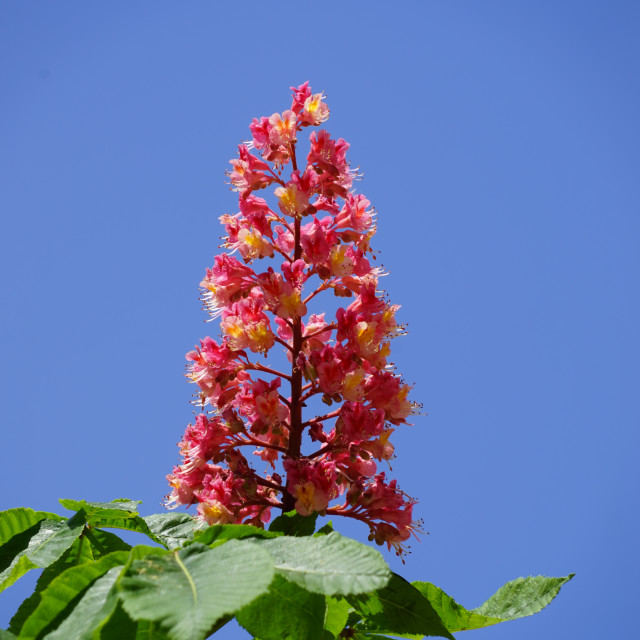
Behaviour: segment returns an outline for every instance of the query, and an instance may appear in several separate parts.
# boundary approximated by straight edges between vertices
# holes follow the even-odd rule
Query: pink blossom
[[[306,101],[311,95],[311,90],[308,81],[297,87],[290,87],[293,92],[293,101],[291,106],[291,110],[298,115],[302,110]]]
[[[316,126],[327,120],[329,116],[329,110],[327,106],[323,101],[324,96],[320,93],[307,97],[305,100],[302,111],[300,114],[300,122],[304,125],[311,125]]]
[[[284,468],[287,473],[287,489],[296,499],[295,507],[300,515],[309,515],[315,512],[323,512],[328,506],[329,502],[339,494],[335,464],[329,461],[317,459],[313,460],[305,459],[296,460],[289,458],[283,461]]]
[[[209,525],[248,522],[261,527],[269,520],[272,508],[307,515],[318,513],[356,518],[369,526],[372,540],[403,553],[408,537],[420,530],[412,519],[413,501],[377,468],[395,455],[391,438],[395,427],[404,424],[416,406],[408,398],[410,390],[388,362],[392,339],[405,332],[395,319],[400,306],[390,304],[378,288],[383,269],[373,267],[374,210],[366,197],[351,190],[355,174],[347,162],[348,143],[322,130],[311,131],[306,161],[297,154],[297,136],[308,127],[317,127],[330,115],[323,93],[313,93],[307,82],[294,88],[291,109],[254,119],[249,126],[253,141],[238,147],[238,157],[231,161],[230,183],[239,194],[239,213],[219,216],[226,233],[223,246],[228,252],[217,256],[201,283],[204,303],[213,317],[220,317],[221,342],[207,337],[187,355],[187,377],[198,386],[198,403],[209,412],[198,415],[178,444],[182,461],[167,478],[171,489],[168,504],[197,504],[197,516]],[[338,301],[335,316],[315,310],[325,296]],[[260,474],[253,466],[261,461],[271,467],[270,475]],[[327,406],[315,417],[311,410],[320,398]],[[287,356],[274,359],[270,351],[278,344]],[[253,192],[270,186],[269,202]],[[250,265],[266,265],[256,272]],[[284,480],[275,470],[284,469]]]
[[[233,303],[222,312],[221,330],[227,335],[230,346],[235,349],[241,349],[248,348],[252,351],[265,353],[274,345],[274,337],[271,331],[269,317],[262,311],[265,307],[264,297],[262,293],[253,288],[248,297]]]
[[[269,140],[272,145],[286,145],[296,141],[296,114],[290,110],[285,110],[282,114],[274,113],[269,119]]]

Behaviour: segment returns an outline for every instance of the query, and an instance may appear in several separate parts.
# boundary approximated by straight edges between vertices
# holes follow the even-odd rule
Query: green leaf
[[[337,637],[347,624],[349,611],[351,607],[347,600],[340,598],[326,597],[326,609],[324,625],[325,630],[329,632],[333,637]]]
[[[393,575],[387,586],[375,592],[357,596],[347,596],[347,600],[363,616],[364,620],[355,626],[358,630],[380,634],[430,636],[444,637],[454,640],[451,635],[428,600],[413,586],[397,574]]]
[[[124,610],[120,601],[117,601],[116,606],[110,617],[103,621],[94,631],[92,635],[92,640],[169,640],[169,638],[160,628],[157,622],[143,620],[139,621],[135,621],[130,618]]]
[[[122,567],[128,559],[129,553],[122,551],[118,551],[107,555],[95,562],[82,564],[68,569],[63,573],[55,578],[42,592],[40,602],[36,608],[23,624],[20,634],[21,640],[34,639],[44,635],[59,626],[64,619],[70,614],[74,604],[81,598],[83,593],[92,583],[115,567]]]
[[[95,558],[91,545],[85,535],[81,535],[59,559],[44,569],[38,580],[34,591],[20,606],[10,621],[9,630],[18,635],[25,621],[37,607],[41,600],[41,593],[51,582],[55,578],[69,568],[87,562],[93,562]]]
[[[7,630],[4,630],[0,629],[0,640],[14,640],[18,637],[14,635],[14,634]]]
[[[81,597],[69,613],[54,631],[46,635],[46,640],[90,640],[93,631],[101,622],[111,614],[117,603],[117,597],[114,592],[110,598],[112,588],[122,569],[122,564],[110,569],[103,575],[97,579],[83,592]]]
[[[471,629],[475,629],[497,624],[503,620],[499,618],[484,616],[468,610],[461,606],[452,598],[439,588],[428,582],[413,582],[412,584],[431,604],[449,631],[454,632]]]
[[[159,626],[157,622],[141,620],[137,623],[135,640],[170,640],[170,638]],[[118,635],[112,640],[124,640],[122,636]],[[101,640],[108,640],[105,638],[101,638]]]
[[[317,513],[307,516],[301,516],[294,509],[293,511],[285,513],[275,518],[269,527],[269,531],[282,533],[289,536],[309,536],[313,534],[315,530],[315,525],[318,515]]]
[[[116,535],[110,532],[101,530],[96,528],[87,528],[83,537],[90,548],[95,560],[107,554],[116,551],[129,551],[132,547]]]
[[[171,550],[182,547],[187,542],[193,540],[194,532],[202,525],[193,517],[184,513],[174,513],[164,513],[147,516],[143,518],[149,529],[156,538],[161,541],[164,546]]]
[[[324,635],[325,599],[322,595],[311,593],[277,575],[266,592],[236,614],[237,621],[248,631],[263,640],[322,640]]]
[[[257,540],[253,543],[267,550],[275,560],[275,567],[278,574],[311,592],[329,595],[362,593],[378,589],[387,584],[391,574],[389,569],[379,552],[372,548],[334,532],[328,535],[319,537],[281,537],[269,540]]]
[[[11,620],[9,628],[13,633],[18,633],[25,621],[40,603],[42,591],[50,584],[52,580],[69,568],[88,562],[92,562],[113,551],[128,551],[132,548],[117,536],[109,532],[87,528],[79,538],[74,541],[72,545],[57,561],[45,568],[38,580],[34,591],[20,606],[18,610]]]
[[[556,597],[563,585],[573,578],[574,574],[559,578],[539,577],[520,578],[506,584],[482,605],[474,610],[467,610],[439,588],[428,582],[416,582],[412,583],[431,603],[448,629],[453,632],[481,628],[531,615],[543,609]]]
[[[563,585],[571,580],[575,574],[571,574],[565,577],[558,578],[541,576],[524,578],[519,578],[506,584],[478,608],[474,610],[478,614],[500,618],[504,620],[520,618],[534,614],[546,607],[556,596]]]
[[[329,521],[324,525],[314,534],[315,536],[326,535],[333,532],[334,530],[332,523],[332,521]]]
[[[233,539],[256,538],[273,538],[280,537],[281,533],[270,532],[252,525],[234,524],[228,524],[226,525],[213,525],[203,529],[199,530],[194,533],[194,540],[199,543],[209,545],[219,542]]]
[[[53,513],[43,512],[39,512],[26,508],[16,508],[0,512],[0,547],[16,535],[23,532],[44,519],[55,521],[62,521],[66,519]]]
[[[58,501],[66,508],[71,510],[82,511],[86,514],[86,519],[88,524],[95,527],[123,529],[144,534],[159,544],[165,546],[161,539],[155,536],[145,521],[137,512],[138,502],[122,499],[107,503],[97,503],[67,499],[62,499]]]
[[[84,510],[88,514],[94,511],[98,511],[105,512],[109,511],[118,512],[125,511],[123,512],[137,513],[139,502],[121,498],[107,503],[101,502],[88,502],[84,500],[60,499],[59,502],[64,508],[74,511]]]
[[[273,577],[273,561],[267,552],[256,545],[246,542],[233,540],[213,549],[197,543],[161,557],[150,556],[133,563],[119,583],[124,610],[135,620],[158,621],[171,639],[178,640],[200,640],[206,637],[216,622],[226,615],[234,613],[266,591]]]
[[[82,532],[84,528],[84,514],[80,512],[67,521],[42,519],[13,537],[0,548],[0,591],[4,590],[32,568],[44,568],[55,562],[69,548]]]

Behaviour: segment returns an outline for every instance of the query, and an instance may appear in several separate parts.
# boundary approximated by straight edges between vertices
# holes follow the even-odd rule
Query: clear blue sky
[[[385,287],[411,334],[394,342],[394,359],[428,413],[397,433],[394,473],[406,491],[421,498],[416,510],[429,532],[400,568],[408,578],[434,581],[468,607],[477,606],[501,584],[520,575],[578,573],[554,604],[536,617],[472,633],[476,640],[632,637],[636,626],[639,510],[638,306],[640,183],[640,6],[637,2],[459,1],[281,3],[12,1],[0,3],[0,184],[2,299],[0,342],[3,488],[0,506],[57,510],[59,496],[104,500],[125,496],[143,500],[143,514],[159,511],[180,436],[191,416],[189,387],[183,377],[184,354],[209,330],[198,300],[198,282],[217,251],[220,215],[237,211],[223,174],[252,117],[284,110],[289,103],[289,86],[306,80],[327,94],[332,114],[326,128],[351,142],[350,160],[366,174],[359,186],[379,211],[378,248],[389,274]],[[18,584],[0,596],[0,627],[4,627],[25,590]],[[364,540],[366,530],[341,527]],[[236,628],[224,638],[248,637]]]

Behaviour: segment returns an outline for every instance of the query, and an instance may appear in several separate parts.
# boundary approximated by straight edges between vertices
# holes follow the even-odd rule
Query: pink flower
[[[229,175],[231,183],[234,187],[244,197],[248,196],[252,190],[265,188],[275,180],[274,176],[269,176],[264,172],[269,170],[269,166],[264,162],[251,154],[245,145],[239,145],[239,159],[232,159],[230,162],[233,168]]]
[[[274,113],[269,119],[269,140],[272,145],[286,145],[296,141],[296,114],[290,110],[285,110],[282,114]]]
[[[253,288],[249,296],[234,303],[222,312],[221,329],[227,336],[230,346],[235,349],[242,349],[247,348],[256,353],[265,353],[274,345],[274,337],[271,331],[269,318],[263,311],[265,306],[263,294]]]
[[[337,477],[334,463],[329,461],[316,459],[312,460],[305,459],[295,460],[288,458],[283,461],[284,468],[287,473],[287,489],[296,499],[295,508],[300,515],[309,515],[315,512],[324,512],[328,506],[329,501],[338,495]]]
[[[298,133],[327,121],[329,111],[322,93],[313,93],[307,82],[293,89],[291,109],[252,119],[250,143],[240,145],[228,178],[239,195],[239,212],[220,216],[226,235],[223,246],[228,252],[217,256],[201,283],[205,305],[214,318],[220,316],[221,343],[206,337],[187,357],[187,377],[198,386],[198,404],[207,409],[186,430],[179,446],[182,461],[169,476],[169,504],[197,505],[197,516],[208,524],[249,523],[263,527],[274,508],[306,515],[321,513],[356,518],[369,526],[372,539],[402,553],[408,538],[419,530],[411,517],[414,501],[378,472],[378,465],[395,456],[391,436],[416,408],[408,397],[410,389],[388,363],[391,340],[405,332],[395,319],[399,306],[388,303],[378,285],[383,269],[373,267],[374,210],[365,195],[352,193],[354,174],[347,161],[348,143],[323,130],[311,131],[306,161],[296,153]],[[336,315],[315,311],[322,298],[334,308]],[[256,460],[271,466],[271,475],[261,474],[253,467]],[[271,186],[270,203],[253,192]],[[278,343],[286,357],[282,358],[269,353]],[[312,414],[320,399],[328,407]],[[266,264],[258,273],[249,265]],[[345,504],[335,504],[341,494]],[[248,447],[254,456],[244,457]],[[286,478],[275,472],[282,468]]]
[[[327,106],[323,101],[324,96],[320,93],[318,93],[305,99],[302,111],[300,114],[300,122],[304,125],[311,125],[316,126],[327,120],[329,116],[329,110]]]
[[[350,228],[360,232],[366,231],[370,228],[372,221],[372,212],[368,208],[370,204],[369,200],[362,194],[357,195],[349,194],[340,212],[336,218],[336,226],[339,228]]]
[[[297,87],[290,87],[293,92],[293,100],[292,104],[291,109],[294,113],[299,114],[302,110],[306,101],[311,95],[311,90],[308,82],[306,82]]]

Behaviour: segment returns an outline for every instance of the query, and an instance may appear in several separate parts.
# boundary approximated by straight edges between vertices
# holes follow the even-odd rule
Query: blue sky
[[[0,5],[0,179],[2,298],[0,360],[4,486],[0,509],[23,505],[55,512],[60,496],[102,501],[124,496],[143,500],[142,513],[159,512],[179,438],[191,416],[190,389],[183,377],[184,353],[209,331],[198,298],[198,282],[218,250],[219,215],[237,210],[223,175],[252,118],[288,108],[290,85],[306,81],[327,95],[332,114],[326,129],[351,143],[350,160],[365,173],[359,188],[378,210],[379,230],[374,242],[389,273],[384,286],[411,333],[393,343],[393,358],[427,413],[395,434],[394,474],[407,492],[421,499],[416,511],[429,532],[402,566],[388,554],[390,564],[408,578],[433,581],[470,608],[478,605],[503,583],[521,575],[578,573],[556,602],[539,616],[472,633],[476,640],[629,637],[637,596],[639,510],[638,306],[640,182],[639,4],[632,2],[476,1],[269,3],[90,3],[5,2]],[[33,579],[0,595],[0,628],[5,626]],[[366,531],[339,521],[341,531],[365,539]],[[236,628],[223,637],[249,637]]]

